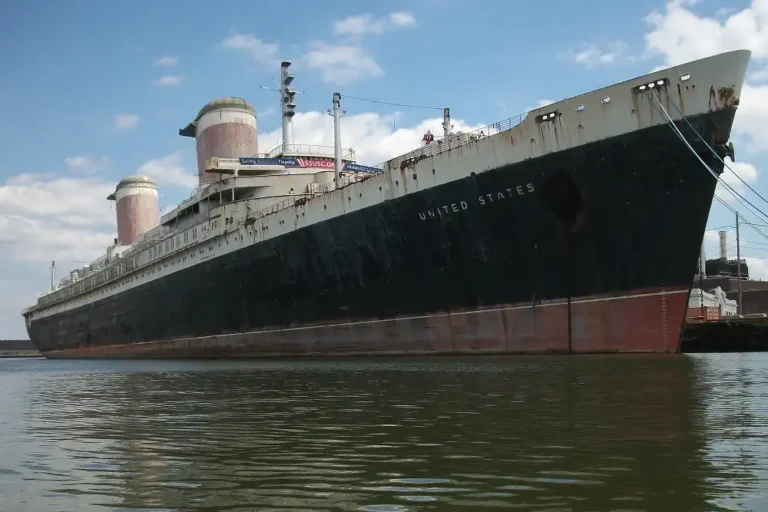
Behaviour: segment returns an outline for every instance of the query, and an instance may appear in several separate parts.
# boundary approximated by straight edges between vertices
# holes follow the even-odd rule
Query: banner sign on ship
[[[334,160],[322,159],[294,158],[295,157],[272,158],[243,157],[238,159],[241,165],[277,165],[292,168],[322,168],[333,169],[335,165]],[[361,173],[379,173],[380,169],[357,164],[344,162],[343,169],[350,172]]]

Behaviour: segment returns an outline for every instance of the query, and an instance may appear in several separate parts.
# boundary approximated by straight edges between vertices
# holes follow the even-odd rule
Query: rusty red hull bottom
[[[382,355],[477,354],[645,353],[671,353],[680,351],[680,334],[688,304],[689,286],[666,289],[637,290],[620,295],[574,298],[570,301],[552,301],[535,305],[519,304],[476,310],[382,320],[363,321],[273,330],[264,330],[214,336],[88,347],[46,352],[45,356],[53,358],[214,358]]]

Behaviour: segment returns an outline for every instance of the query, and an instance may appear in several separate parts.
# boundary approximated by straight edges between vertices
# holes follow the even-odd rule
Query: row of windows
[[[174,260],[170,260],[151,268],[144,271],[137,275],[127,278],[121,282],[114,283],[90,293],[76,300],[75,304],[81,303],[93,297],[102,295],[110,291],[113,291],[130,283],[141,278],[148,277],[156,272],[160,273],[165,268],[186,262],[188,257],[186,256],[180,256]],[[61,304],[53,307],[55,312],[66,306],[66,304]],[[28,322],[32,320],[33,312],[26,317]],[[205,249],[201,249],[197,251],[201,256],[205,253]],[[214,251],[214,245],[209,245],[207,249],[210,251]],[[194,258],[196,255],[194,251],[189,254],[189,258]],[[243,240],[243,235],[236,235],[235,239]],[[248,233],[255,236],[256,232],[254,229],[251,233],[250,229]],[[220,240],[217,245],[221,248],[222,244]],[[229,244],[228,239],[224,243]]]
[[[106,282],[117,278],[121,275],[136,268],[136,257],[106,269],[82,281],[39,300],[39,304],[43,306],[77,295]],[[195,227],[158,244],[144,252],[139,258],[142,264],[146,264],[182,247],[187,244],[198,240],[198,226]],[[212,232],[216,229],[218,222],[216,218],[209,223]],[[208,224],[202,226],[204,232],[209,232]]]
[[[160,243],[144,252],[138,258],[138,262],[136,257],[121,262],[71,286],[39,300],[40,305],[45,306],[78,295],[107,282],[118,278],[122,275],[174,251],[191,242],[197,242],[199,233],[198,228],[202,227],[202,233],[214,232],[218,226],[219,219],[217,218],[201,226],[196,226],[186,231]],[[96,291],[95,294],[103,294],[105,290],[113,289],[117,286],[122,286],[139,277],[132,277],[122,283],[113,284],[105,289]],[[233,216],[224,217],[225,225],[230,226],[235,223]],[[256,226],[252,229],[248,229],[248,235],[256,237]],[[264,231],[268,229],[266,226],[262,225],[260,230]],[[243,241],[243,236],[239,234],[239,239]],[[80,300],[92,296],[89,294]],[[208,249],[213,251],[213,245]],[[200,250],[201,255],[205,251]],[[228,245],[229,240],[225,240]]]
[[[180,234],[175,236],[152,248],[145,254],[148,255],[148,261],[152,261],[170,252],[172,252],[192,242],[196,242],[198,239],[198,225]],[[210,222],[210,230],[214,231],[217,225],[216,218]],[[208,227],[206,223],[202,227],[202,232],[208,232]]]

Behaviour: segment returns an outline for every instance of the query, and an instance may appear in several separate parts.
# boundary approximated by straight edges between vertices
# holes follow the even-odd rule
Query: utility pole
[[[699,272],[700,303],[700,313],[703,318],[706,318],[704,309],[703,298],[703,281],[705,270],[706,261],[705,256],[704,247],[704,243],[702,242],[699,265],[700,265]]]
[[[55,261],[52,261],[51,264],[50,271],[51,287],[51,291],[55,291]]]
[[[737,310],[739,315],[743,315],[742,300],[742,289],[741,268],[740,247],[739,224],[739,215],[736,211],[736,231],[737,253],[737,274],[738,296]]]

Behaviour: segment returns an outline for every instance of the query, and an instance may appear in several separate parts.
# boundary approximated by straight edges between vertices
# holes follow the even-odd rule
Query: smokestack
[[[117,245],[132,245],[136,238],[159,225],[160,221],[158,201],[158,193],[156,183],[151,178],[144,176],[127,176],[120,181],[115,190],[107,199],[116,201],[117,226],[118,230]]]
[[[206,172],[206,162],[210,157],[227,158],[234,158],[255,156],[258,152],[257,120],[254,108],[246,100],[236,97],[222,97],[211,101],[201,108],[195,119],[179,132],[181,136],[194,137],[196,141],[196,146],[198,170],[198,182],[203,185],[217,181],[222,175]]]
[[[720,258],[724,260],[728,259],[727,258],[727,244],[726,231],[719,231],[720,249]]]

